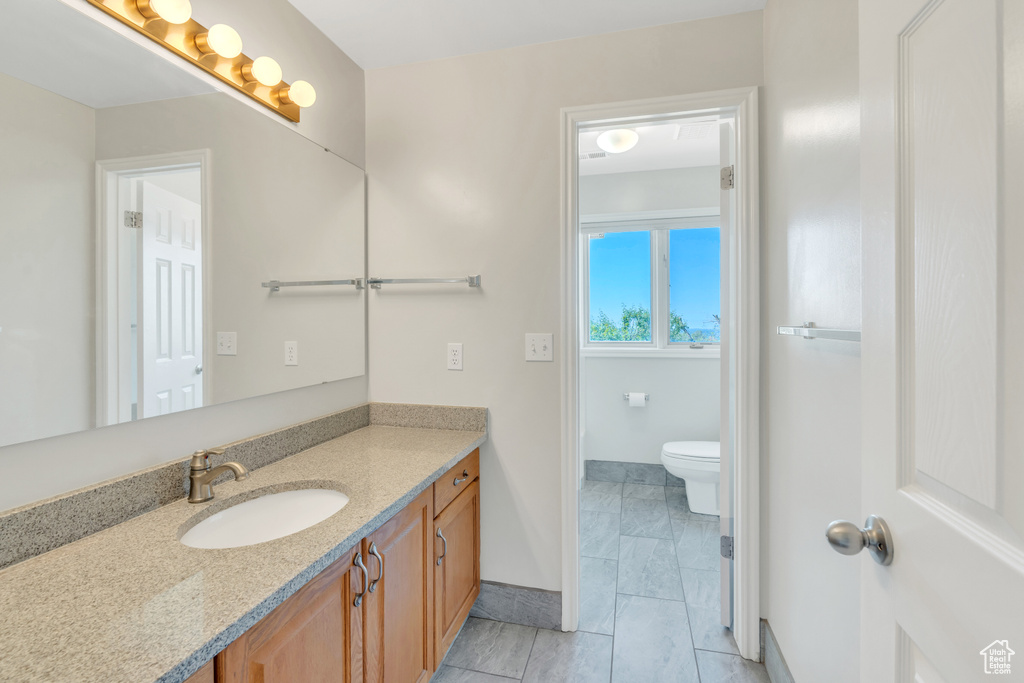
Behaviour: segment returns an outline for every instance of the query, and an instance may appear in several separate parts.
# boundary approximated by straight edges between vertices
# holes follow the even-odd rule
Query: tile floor
[[[433,679],[433,683],[562,683],[769,683],[764,666],[740,658],[730,632],[719,625],[719,545],[718,518],[689,512],[683,487],[584,481],[581,510],[581,611],[579,632],[566,633],[470,617]]]

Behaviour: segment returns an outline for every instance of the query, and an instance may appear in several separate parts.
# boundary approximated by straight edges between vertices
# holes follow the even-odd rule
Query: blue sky
[[[640,305],[649,310],[651,285],[650,266],[650,232],[622,232],[618,233],[606,233],[604,239],[590,239],[590,281],[591,317],[596,318],[598,310],[602,310],[614,320],[621,314],[622,305]],[[670,308],[681,316],[693,329],[710,328],[711,315],[719,313],[720,241],[718,228],[695,228],[670,231]]]

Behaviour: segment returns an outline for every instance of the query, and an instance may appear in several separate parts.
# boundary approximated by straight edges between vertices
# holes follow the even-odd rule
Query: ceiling
[[[717,116],[706,116],[639,126],[629,126],[640,135],[637,144],[630,150],[616,154],[605,154],[597,145],[597,137],[602,131],[621,126],[608,126],[581,131],[579,137],[579,174],[583,176],[710,166],[717,166],[721,163],[719,155],[719,125]]]
[[[763,9],[766,0],[574,0],[373,0],[288,0],[296,7],[363,69],[372,69],[540,43],[647,27]]]
[[[93,18],[56,0],[0,0],[4,21],[0,23],[0,72],[37,86],[95,109],[214,92],[213,88],[184,69],[117,34]]]

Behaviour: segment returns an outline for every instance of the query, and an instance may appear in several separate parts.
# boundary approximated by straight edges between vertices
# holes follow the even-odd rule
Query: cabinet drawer
[[[438,479],[434,484],[434,515],[439,515],[447,505],[473,481],[479,477],[479,449],[476,449]]]

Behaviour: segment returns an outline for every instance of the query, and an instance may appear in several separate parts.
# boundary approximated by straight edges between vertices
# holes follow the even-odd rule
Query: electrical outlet
[[[285,353],[285,357],[284,364],[287,366],[298,366],[298,345],[297,341],[285,341],[284,345]]]
[[[463,371],[463,345],[460,343],[448,343],[447,362],[447,369],[450,370]]]
[[[217,355],[226,356],[232,356],[237,355],[237,332],[217,332]]]
[[[553,334],[549,333],[527,333],[525,350],[526,356],[526,361],[532,362],[545,361],[553,361]]]

